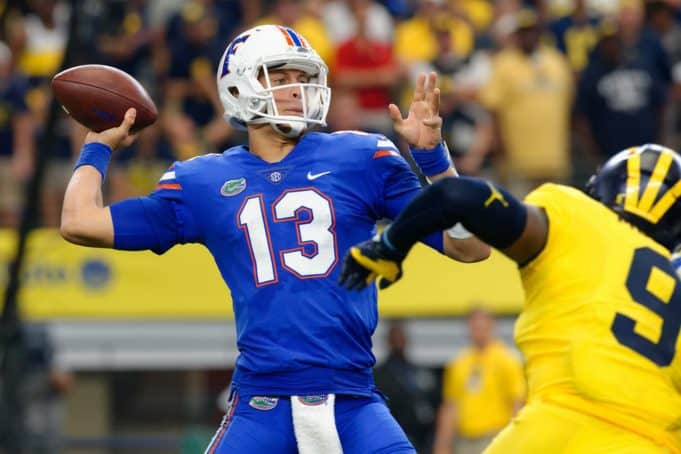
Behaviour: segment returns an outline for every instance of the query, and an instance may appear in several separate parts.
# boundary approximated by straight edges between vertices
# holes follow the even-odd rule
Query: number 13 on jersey
[[[317,278],[328,276],[338,261],[338,251],[335,230],[335,216],[332,201],[326,196],[314,188],[287,190],[271,204],[272,219],[275,224],[285,222],[295,222],[298,246],[294,248],[279,250],[278,258],[283,268],[302,279]],[[237,213],[238,227],[244,231],[250,254],[256,287],[279,282],[274,250],[267,220],[267,211],[262,193],[246,197]],[[306,252],[305,245],[312,249],[312,253]],[[307,217],[302,219],[301,212],[307,212]]]

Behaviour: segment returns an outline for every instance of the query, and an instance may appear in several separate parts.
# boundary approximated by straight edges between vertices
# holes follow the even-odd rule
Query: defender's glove
[[[402,262],[406,256],[385,243],[382,236],[378,235],[372,239],[353,246],[344,258],[339,283],[346,288],[353,290],[361,290],[380,276],[378,288],[383,289],[400,279],[402,275]]]

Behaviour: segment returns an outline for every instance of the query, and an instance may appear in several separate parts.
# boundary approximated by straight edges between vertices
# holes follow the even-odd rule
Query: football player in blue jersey
[[[421,189],[417,178],[390,140],[383,136],[357,132],[317,133],[309,130],[324,123],[330,100],[326,66],[304,38],[289,28],[263,24],[241,34],[228,44],[218,68],[217,81],[227,120],[248,131],[248,144],[174,164],[162,177],[154,193],[104,206],[101,189],[111,151],[134,140],[129,133],[136,111],[129,109],[121,126],[99,133],[89,132],[65,197],[62,222],[62,236],[76,244],[125,250],[150,250],[161,254],[176,244],[201,243],[211,252],[232,295],[239,353],[231,386],[230,407],[207,452],[282,453],[378,453],[415,452],[373,384],[372,369],[375,362],[371,340],[377,321],[377,293],[375,287],[353,293],[338,285],[340,259],[350,246],[375,234],[377,220],[394,217]],[[417,163],[431,180],[456,174],[441,141],[438,92],[435,73],[420,78],[406,119],[395,105],[389,106],[396,130],[409,144]],[[490,248],[458,226],[423,239],[425,243],[459,261],[470,262],[487,258]]]

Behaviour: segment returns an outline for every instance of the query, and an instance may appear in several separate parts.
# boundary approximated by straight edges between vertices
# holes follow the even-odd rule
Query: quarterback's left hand
[[[351,248],[344,258],[339,283],[350,290],[361,290],[380,276],[379,288],[384,289],[400,279],[402,275],[402,262],[406,256],[390,248],[383,242],[381,236],[361,243]]]
[[[437,83],[437,75],[434,71],[428,74],[421,73],[418,78],[407,118],[403,118],[399,108],[394,104],[389,104],[389,110],[394,129],[412,148],[425,149],[435,148],[442,140],[441,128],[443,120],[439,114],[440,94],[440,89],[436,87]]]

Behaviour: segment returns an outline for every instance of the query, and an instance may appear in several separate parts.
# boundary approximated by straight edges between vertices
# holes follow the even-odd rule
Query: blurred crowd
[[[407,327],[403,321],[392,320],[387,335],[388,355],[374,370],[375,383],[387,398],[387,405],[419,453],[446,454],[479,454],[524,404],[526,395],[526,386],[522,363],[518,352],[504,343],[496,331],[494,315],[481,306],[474,306],[466,316],[467,337],[455,354],[445,365],[441,375],[431,368],[415,364]]]
[[[292,27],[306,37],[331,68],[332,101],[328,129],[360,129],[383,133],[394,139],[387,107],[391,101],[403,105],[419,72],[433,70],[440,74],[442,131],[460,173],[494,178],[521,196],[537,184],[548,180],[579,184],[596,165],[620,149],[645,142],[659,142],[677,149],[681,138],[681,119],[676,101],[681,94],[681,2],[677,0],[169,0],[79,0],[73,39],[78,39],[70,64],[102,63],[122,68],[142,82],[159,107],[159,121],[145,130],[132,148],[116,153],[106,187],[110,201],[150,192],[169,163],[243,142],[244,136],[224,122],[215,83],[215,68],[226,45],[237,33],[257,23],[277,23]],[[33,172],[35,152],[51,100],[50,79],[58,70],[69,36],[69,2],[57,0],[0,0],[0,227],[17,225],[24,184]],[[58,226],[62,195],[86,130],[61,113],[42,194],[41,225]]]

